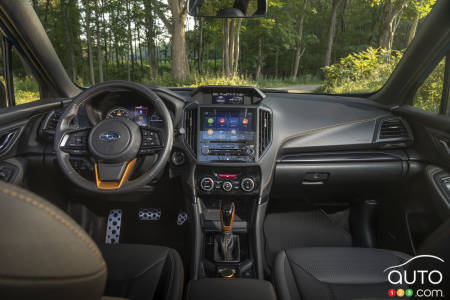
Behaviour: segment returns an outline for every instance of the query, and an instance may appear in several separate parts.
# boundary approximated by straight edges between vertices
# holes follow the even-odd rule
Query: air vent
[[[388,119],[381,120],[376,141],[381,148],[385,149],[389,149],[402,148],[410,146],[413,142],[413,137],[410,129],[407,123],[403,119],[399,118],[392,118]]]
[[[401,119],[390,119],[388,120],[383,120],[381,123],[379,135],[379,140],[404,139],[408,139],[409,138],[409,134],[407,129],[405,125]]]
[[[43,122],[40,132],[41,136],[49,140],[53,140],[55,133],[56,127],[60,118],[64,112],[64,110],[60,109],[52,111],[48,113]]]
[[[186,109],[184,113],[185,131],[186,131],[185,136],[185,141],[187,145],[191,150],[194,154],[196,154],[197,144],[197,110],[198,109],[195,108],[191,109]]]
[[[270,111],[268,111],[264,109],[260,109],[259,112],[260,112],[258,137],[259,139],[259,157],[261,157],[270,144],[272,139],[272,124],[271,115]]]

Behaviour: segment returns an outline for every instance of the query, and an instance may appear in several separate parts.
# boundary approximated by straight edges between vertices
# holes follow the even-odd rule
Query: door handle
[[[450,145],[449,147],[448,141],[441,139],[439,139],[440,144],[442,145],[446,153],[450,155]]]
[[[16,137],[17,130],[13,130],[5,133],[0,136],[0,153],[6,150],[11,143],[14,139],[15,135]]]

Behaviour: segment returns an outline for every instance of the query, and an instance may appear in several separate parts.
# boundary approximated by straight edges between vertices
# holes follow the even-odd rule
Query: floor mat
[[[311,211],[302,211],[278,213],[271,213],[267,215],[264,225],[264,231],[266,246],[266,254],[267,262],[271,265],[276,254],[283,249],[297,248],[302,247],[318,247],[322,246],[345,247],[352,245],[352,239],[350,234],[342,223],[342,221],[336,222],[335,216],[329,216],[321,210],[313,210]],[[342,220],[342,212],[338,217]]]
[[[188,225],[186,222],[179,226],[177,222],[179,210],[175,209],[156,207],[155,208],[161,209],[161,214],[159,220],[139,220],[139,208],[134,207],[123,208],[123,218],[120,239],[120,243],[148,244],[155,245],[160,245],[172,248],[178,251],[186,263],[187,256],[186,258],[186,253],[189,249],[187,245]]]
[[[137,201],[110,203],[112,209],[122,209],[122,222],[120,230],[120,238],[119,243],[143,244],[158,245],[169,247],[178,251],[183,260],[185,267],[189,265],[191,242],[189,234],[189,222],[190,216],[186,215],[186,210],[184,198],[181,188],[173,188],[180,186],[175,182],[170,182],[149,195],[144,194],[142,198],[135,193],[133,199],[128,199]]]

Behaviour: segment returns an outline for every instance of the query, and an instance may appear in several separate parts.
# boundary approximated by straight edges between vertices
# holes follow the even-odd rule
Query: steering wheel
[[[164,168],[169,158],[173,142],[173,125],[171,115],[160,97],[149,88],[140,84],[123,81],[111,81],[98,84],[82,92],[74,98],[61,117],[56,128],[54,146],[58,162],[62,170],[70,180],[79,186],[90,191],[110,194],[115,193],[130,192],[152,181]],[[115,91],[131,91],[141,96],[142,100],[148,102],[164,120],[162,129],[149,127],[140,127],[133,121],[123,118],[113,118],[100,121],[93,128],[81,128],[77,125],[72,124],[72,120],[78,115],[81,105],[87,103],[96,96],[106,92]],[[94,159],[95,182],[87,179],[80,175],[71,165],[70,155],[88,155]],[[156,160],[151,167],[145,170],[136,178],[130,179],[138,157],[143,157],[156,154]]]

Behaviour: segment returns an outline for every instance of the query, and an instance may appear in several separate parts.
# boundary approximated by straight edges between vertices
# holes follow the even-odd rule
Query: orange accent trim
[[[94,165],[95,169],[95,173],[97,188],[101,190],[115,190],[120,189],[123,185],[128,179],[136,162],[137,158],[134,159],[128,163],[120,181],[119,182],[115,181],[102,181],[99,179],[98,172],[98,166],[96,161]]]
[[[233,273],[229,275],[224,275],[222,274],[220,275],[224,278],[234,278],[235,277],[235,273]]]
[[[232,230],[232,226],[234,221],[235,211],[235,206],[233,203],[233,208],[232,215],[231,219],[230,224],[229,226],[225,226],[223,222],[222,208],[221,210],[220,208],[221,219],[221,223],[224,231],[230,231]]]
[[[230,269],[226,268],[227,269],[223,269],[219,270],[219,273],[222,278],[234,278],[236,274],[236,271],[234,269]],[[231,274],[229,275],[225,275],[221,272],[225,270],[230,270],[231,272]]]

